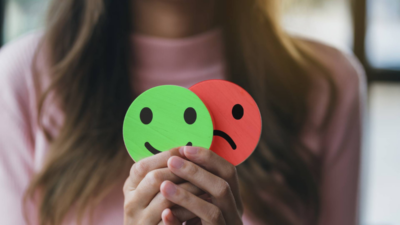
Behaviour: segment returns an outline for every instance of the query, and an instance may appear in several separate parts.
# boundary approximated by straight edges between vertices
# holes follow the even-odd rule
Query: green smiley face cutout
[[[169,85],[164,85],[152,88],[144,92],[133,101],[126,114],[123,125],[123,136],[126,148],[135,162],[158,153],[169,150],[175,147],[190,145],[203,147],[208,149],[211,145],[213,134],[213,126],[211,117],[206,107],[198,96],[188,89],[179,86]]]

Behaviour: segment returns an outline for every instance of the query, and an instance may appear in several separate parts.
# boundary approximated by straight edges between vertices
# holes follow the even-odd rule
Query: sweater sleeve
[[[12,225],[25,224],[23,209],[23,198],[24,194],[33,174],[34,156],[34,145],[33,124],[34,110],[31,76],[31,65],[37,40],[37,35],[31,35],[22,39],[16,41],[0,49],[0,218],[2,218],[1,224],[8,225]]]
[[[326,131],[323,135],[321,146],[324,150],[322,153],[322,166],[321,170],[322,174],[321,193],[321,210],[320,225],[353,225],[357,224],[358,216],[358,204],[360,156],[361,152],[363,111],[364,104],[363,99],[365,95],[364,72],[362,68],[354,58],[347,56],[341,55],[335,63],[338,75],[333,78],[336,85],[336,103],[332,113],[332,117]]]

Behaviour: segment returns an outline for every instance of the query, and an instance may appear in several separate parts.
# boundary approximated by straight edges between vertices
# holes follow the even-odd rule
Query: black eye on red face
[[[233,117],[237,120],[239,120],[243,117],[244,113],[244,109],[243,108],[240,104],[236,104],[232,109],[232,113]]]

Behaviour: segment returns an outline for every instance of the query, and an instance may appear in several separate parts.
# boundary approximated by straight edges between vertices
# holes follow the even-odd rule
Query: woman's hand
[[[239,193],[237,173],[234,166],[213,152],[204,148],[186,146],[179,149],[183,158],[176,156],[170,157],[167,164],[169,169],[177,176],[191,183],[210,195],[211,199],[207,201],[197,196],[183,187],[176,185],[173,180],[167,179],[162,182],[160,190],[164,197],[174,203],[188,210],[200,218],[203,225],[219,225],[226,224],[233,225],[242,224],[241,216],[243,211],[242,205]],[[162,213],[162,218],[165,225],[177,225],[183,223],[169,209],[165,209]]]
[[[125,182],[123,190],[125,198],[124,205],[124,225],[134,225],[138,224],[142,225],[151,224],[149,225],[158,224],[161,222],[161,216],[164,210],[173,206],[174,204],[159,193],[161,183],[167,180],[176,183],[179,188],[193,195],[199,195],[205,193],[195,186],[189,183],[182,183],[184,180],[177,176],[167,168],[167,161],[172,156],[180,155],[178,149],[173,149],[142,160],[132,166],[130,173],[130,175]],[[174,213],[179,220],[188,220],[196,216],[180,208],[174,207],[178,213]]]

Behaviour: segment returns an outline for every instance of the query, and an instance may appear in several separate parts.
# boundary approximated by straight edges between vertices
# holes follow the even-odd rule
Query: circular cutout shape
[[[241,87],[231,82],[223,80],[208,80],[196,84],[189,88],[191,90],[199,96],[207,107],[213,119],[214,131],[214,137],[210,149],[234,165],[238,165],[247,159],[253,152],[257,146],[261,135],[262,126],[261,115],[258,106],[250,94]]]
[[[125,116],[123,127],[123,134],[124,142],[128,152],[135,162],[158,153],[169,150],[173,148],[187,145],[197,146],[209,149],[213,138],[213,126],[210,114],[203,102],[198,96],[188,89],[179,86],[169,85],[165,85],[152,88],[144,92],[135,99],[130,106]]]

